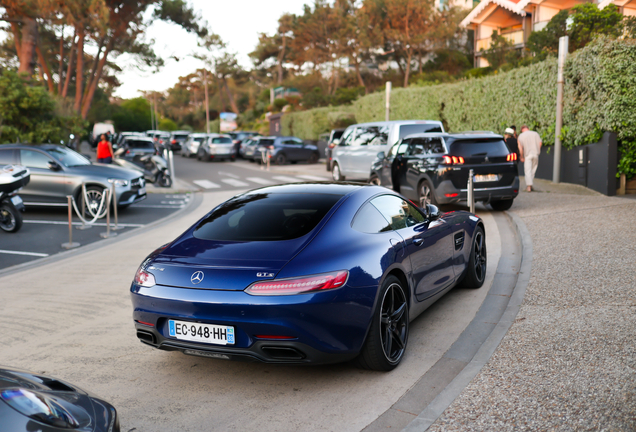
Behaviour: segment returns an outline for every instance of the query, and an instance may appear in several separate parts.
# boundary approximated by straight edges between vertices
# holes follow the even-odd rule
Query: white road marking
[[[24,223],[40,224],[61,225],[68,225],[68,221],[58,221],[36,220],[23,220]],[[142,227],[146,225],[140,224],[117,223],[119,227]],[[97,222],[92,225],[99,226],[106,226],[106,223]],[[72,225],[80,226],[83,223],[79,222],[73,222]],[[140,205],[136,205],[137,208]],[[115,225],[112,222],[111,225]]]
[[[0,253],[16,255],[32,256],[39,257],[47,257],[50,255],[48,254],[43,253],[27,252],[18,251],[4,250],[0,250]]]
[[[257,177],[249,177],[245,179],[247,180],[256,183],[264,185],[270,185],[274,183],[269,180]]]
[[[321,177],[309,175],[298,175],[297,177],[308,180],[317,181],[326,181],[329,180],[325,177]]]
[[[274,176],[272,178],[285,183],[293,183],[301,181],[303,181],[303,180],[298,178],[286,176]]]
[[[162,204],[177,205],[184,205],[186,202],[182,200],[178,201],[174,201],[170,200],[171,201],[163,201],[159,202]]]
[[[249,186],[249,184],[239,180],[235,179],[222,179],[221,181],[225,183],[229,184],[236,187],[240,187]]]
[[[193,183],[203,188],[208,189],[216,188],[220,188],[221,186],[208,180],[194,180]]]
[[[241,177],[239,176],[231,173],[220,171],[217,173],[220,175],[222,175],[236,179],[238,179]]]

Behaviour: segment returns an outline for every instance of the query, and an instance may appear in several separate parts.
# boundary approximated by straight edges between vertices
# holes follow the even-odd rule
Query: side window
[[[373,142],[376,137],[379,136],[379,127],[375,126],[365,126],[367,127],[358,128],[358,132],[356,136],[355,143],[354,145],[360,145],[358,146],[368,145]]]
[[[430,138],[428,147],[428,153],[431,154],[438,154],[445,153],[445,151],[443,143],[441,138],[435,137],[434,138]]]
[[[352,223],[352,228],[360,232],[373,234],[383,232],[391,231],[392,229],[390,225],[387,221],[375,207],[371,203],[367,203],[356,214]]]
[[[372,200],[371,202],[390,223],[392,229],[397,230],[413,226],[425,220],[424,216],[413,206],[406,201],[396,196],[388,195],[383,195]]]
[[[342,137],[341,141],[339,145],[342,146],[347,146],[351,145],[354,135],[355,128],[348,128],[344,133]]]
[[[40,152],[33,150],[22,150],[21,148],[20,152],[21,164],[30,168],[36,168],[49,169],[48,164],[52,159],[44,154]]]
[[[389,152],[388,157],[393,157],[401,154],[405,154],[409,146],[410,140],[401,140],[392,147]]]
[[[12,149],[0,149],[0,166],[1,166],[14,163],[14,150]]]
[[[424,138],[413,138],[411,142],[406,153],[407,156],[414,156],[423,155],[427,153],[427,149],[428,139]]]

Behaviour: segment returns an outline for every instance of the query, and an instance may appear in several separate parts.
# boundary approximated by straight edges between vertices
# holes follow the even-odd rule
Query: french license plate
[[[22,205],[23,201],[20,196],[16,195],[16,196],[11,197],[11,202],[15,205],[13,206],[18,206]]]
[[[142,195],[146,194],[146,189],[147,188],[143,187],[138,190],[138,195]]]
[[[476,182],[494,182],[499,180],[499,175],[495,174],[491,174],[481,175],[477,174],[479,175],[475,175],[474,180]]]
[[[169,320],[169,335],[177,339],[182,340],[212,344],[222,345],[235,344],[234,328],[230,326],[226,326]]]

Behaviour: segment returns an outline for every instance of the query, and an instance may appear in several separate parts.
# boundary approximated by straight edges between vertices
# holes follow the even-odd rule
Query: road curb
[[[0,270],[0,278],[12,274],[44,265],[56,262],[98,249],[105,246],[133,237],[149,230],[168,223],[183,216],[188,212],[192,211],[199,207],[203,202],[203,198],[201,194],[191,192],[193,197],[185,206],[177,211],[144,226],[136,228],[111,238],[96,241],[80,247],[76,249],[60,252],[54,255],[34,260],[13,266]]]
[[[402,432],[426,431],[444,412],[462,392],[490,359],[513,323],[522,304],[530,277],[533,250],[531,237],[527,228],[519,216],[511,212],[505,212],[516,229],[521,245],[522,258],[516,283],[503,314],[490,334],[470,361],[441,392],[437,395],[425,409],[404,428]]]

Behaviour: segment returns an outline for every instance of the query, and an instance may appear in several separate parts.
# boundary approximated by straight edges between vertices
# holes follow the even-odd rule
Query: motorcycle
[[[30,171],[25,167],[17,165],[7,165],[0,168],[0,229],[7,232],[13,233],[18,231],[24,222],[20,212],[26,210],[21,197],[17,194],[20,189],[28,184],[30,180]]]
[[[172,179],[168,168],[168,164],[164,158],[160,156],[151,154],[137,157],[130,161],[121,157],[126,150],[122,147],[115,151],[113,160],[112,162],[120,167],[138,171],[144,175],[145,181],[156,184],[161,187],[172,187]]]

